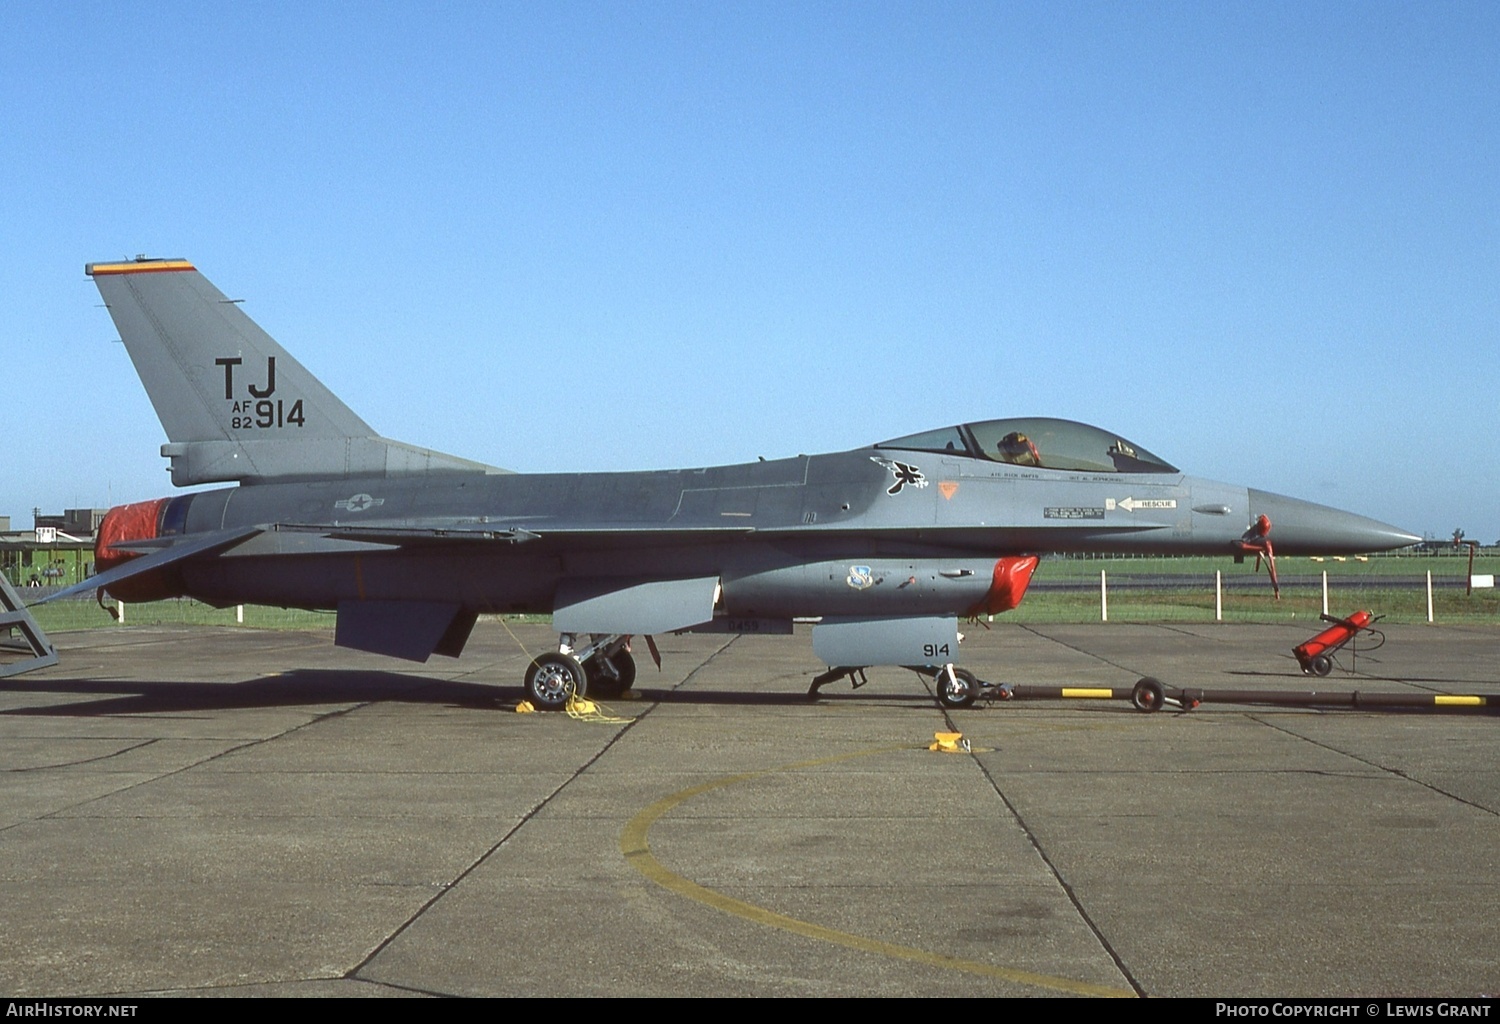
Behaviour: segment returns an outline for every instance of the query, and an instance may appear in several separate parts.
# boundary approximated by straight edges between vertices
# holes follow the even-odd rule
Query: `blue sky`
[[[384,435],[523,471],[663,468],[843,449],[952,422],[1012,415],[1063,415],[1112,429],[1191,472],[1354,510],[1420,533],[1500,539],[1500,5],[1475,3],[599,4],[163,4],[7,4],[0,8],[0,151],[5,173],[0,351],[7,353],[0,512],[29,527],[31,508],[105,506],[171,492],[157,449],[165,438],[82,264],[140,253],[187,257]]]

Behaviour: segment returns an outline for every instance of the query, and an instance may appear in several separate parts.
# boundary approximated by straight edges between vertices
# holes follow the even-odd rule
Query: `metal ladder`
[[[31,616],[15,590],[1,571],[0,573],[0,678],[11,676],[57,664],[59,659],[56,650],[44,632]],[[20,654],[19,660],[6,660],[10,656]]]

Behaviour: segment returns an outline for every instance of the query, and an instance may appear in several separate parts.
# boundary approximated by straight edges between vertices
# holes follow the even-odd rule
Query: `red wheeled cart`
[[[1373,623],[1384,617],[1374,615],[1369,611],[1361,610],[1341,619],[1325,614],[1320,618],[1333,624],[1292,650],[1304,674],[1327,676],[1333,668],[1333,655],[1356,638],[1362,632],[1369,632],[1378,638],[1372,649],[1382,646],[1385,634],[1372,628]]]

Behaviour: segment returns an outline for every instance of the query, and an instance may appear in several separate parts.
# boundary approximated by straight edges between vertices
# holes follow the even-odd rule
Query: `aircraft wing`
[[[262,527],[250,526],[197,534],[176,538],[177,543],[141,556],[52,594],[32,604],[39,605],[61,598],[94,591],[195,556],[219,552],[262,532]],[[118,545],[124,548],[146,547],[140,543]]]

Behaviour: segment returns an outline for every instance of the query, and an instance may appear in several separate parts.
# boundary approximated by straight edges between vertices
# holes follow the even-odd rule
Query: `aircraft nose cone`
[[[1260,515],[1268,516],[1272,525],[1270,537],[1277,554],[1355,554],[1396,549],[1418,543],[1421,538],[1387,524],[1348,512],[1251,488],[1248,493],[1252,522]]]

